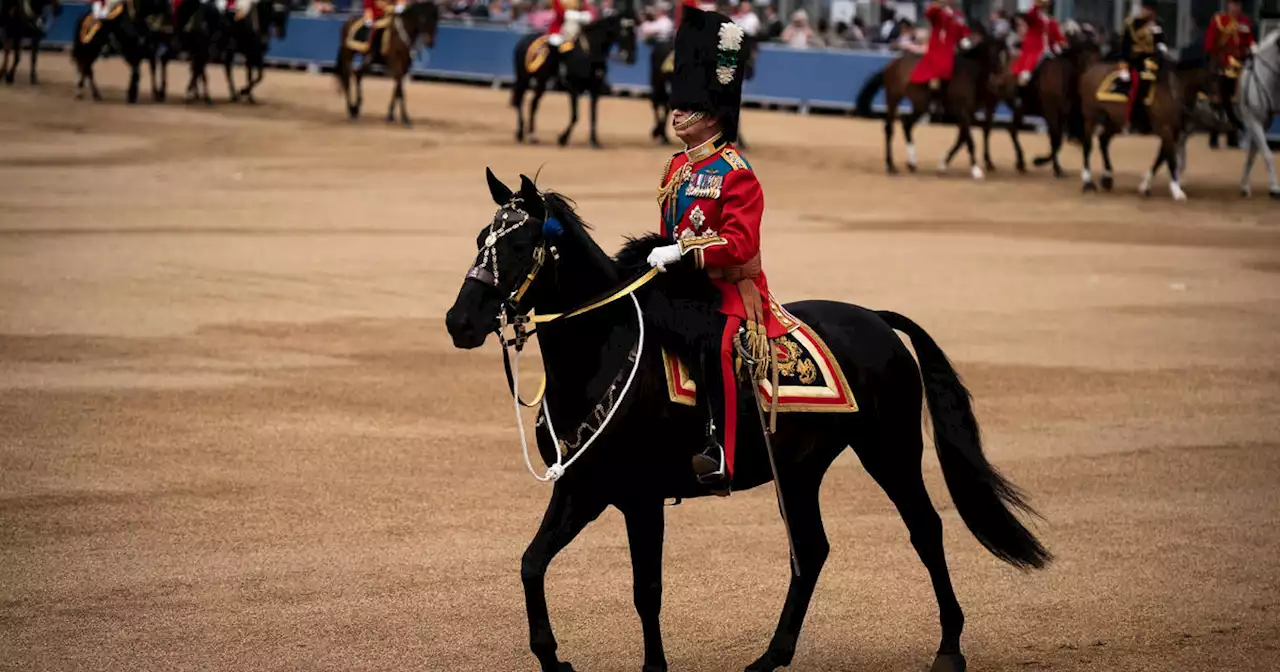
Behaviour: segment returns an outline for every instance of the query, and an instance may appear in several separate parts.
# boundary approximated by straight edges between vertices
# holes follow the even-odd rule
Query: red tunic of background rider
[[[934,2],[925,10],[925,15],[931,26],[928,44],[924,55],[913,71],[910,79],[911,83],[933,83],[950,80],[954,67],[955,49],[969,34],[969,29],[962,19],[949,4],[942,2]]]

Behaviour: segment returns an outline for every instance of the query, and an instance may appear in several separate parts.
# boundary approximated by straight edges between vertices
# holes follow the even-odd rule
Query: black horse
[[[226,24],[216,48],[224,64],[231,102],[236,102],[243,96],[251,105],[257,102],[253,95],[253,90],[264,78],[265,60],[271,36],[280,39],[286,38],[289,9],[285,4],[268,0],[260,0],[242,16],[228,15]],[[237,54],[244,56],[247,85],[237,90],[233,75],[234,60]]]
[[[531,33],[520,39],[515,47],[514,58],[515,79],[510,103],[517,111],[516,142],[536,142],[535,131],[538,106],[549,80],[554,79],[570,98],[571,117],[568,125],[558,138],[560,147],[567,144],[578,119],[578,98],[585,93],[590,96],[590,144],[600,149],[597,133],[597,110],[599,97],[607,91],[607,61],[616,45],[620,58],[627,64],[634,64],[636,47],[635,14],[629,2],[619,12],[592,22],[582,27],[576,48],[566,54],[557,54],[555,48],[547,46],[551,53],[534,72],[529,72],[526,66],[526,53],[539,35]],[[531,87],[534,93],[529,108],[527,133],[524,112],[524,95]]]
[[[60,16],[62,9],[61,4],[56,0],[0,0],[0,33],[3,33],[3,62],[0,66],[0,78],[7,84],[13,84],[20,60],[22,40],[29,40],[31,48],[30,84],[37,84],[37,61],[41,42],[45,35],[44,18],[47,10],[51,9],[54,16]]]
[[[654,140],[664,145],[672,143],[667,132],[671,109],[669,104],[670,90],[670,81],[674,67],[673,57],[674,42],[668,41],[656,41],[651,44],[650,59],[650,99],[654,115],[654,125],[651,135]],[[747,57],[744,67],[744,81],[750,81],[753,77],[759,50],[759,39],[749,36],[744,36],[743,47]],[[747,146],[740,129],[735,144],[744,150]]]
[[[175,16],[173,39],[162,58],[166,68],[169,61],[184,53],[188,56],[190,63],[190,77],[186,92],[186,101],[202,100],[207,106],[213,104],[207,77],[207,66],[213,56],[214,45],[224,27],[224,18],[212,3],[187,0],[180,4]]]
[[[862,411],[849,414],[780,414],[774,440],[780,484],[794,541],[793,575],[781,618],[766,652],[746,669],[767,672],[790,664],[809,602],[829,549],[819,510],[819,485],[831,462],[850,445],[896,506],[933,584],[940,609],[941,641],[933,671],[958,672],[966,667],[959,643],[964,621],[945,563],[941,521],[931,503],[922,478],[921,398],[928,402],[942,472],[960,516],[979,541],[997,557],[1019,568],[1043,567],[1051,556],[1013,512],[1030,510],[1022,494],[985,459],[969,395],[944,353],[924,330],[903,316],[829,301],[805,301],[786,307],[821,335],[845,372]],[[644,632],[644,672],[667,670],[659,623],[665,498],[707,495],[691,475],[690,456],[704,447],[706,415],[699,409],[669,404],[659,344],[683,352],[700,340],[696,324],[718,294],[703,273],[678,266],[628,297],[578,316],[544,324],[537,329],[547,378],[545,399],[563,435],[579,441],[599,431],[601,409],[615,409],[596,446],[557,480],[541,526],[524,554],[521,567],[532,648],[544,672],[567,672],[573,667],[559,660],[546,605],[544,578],[551,560],[610,504],[624,513],[634,571],[634,599]],[[607,294],[644,270],[649,250],[669,242],[655,235],[632,242],[613,260],[597,246],[565,197],[539,191],[526,176],[516,194],[489,173],[489,188],[500,210],[478,236],[479,255],[445,320],[456,348],[478,348],[498,326],[500,314],[511,320],[531,310],[542,316],[575,308]],[[744,490],[772,480],[762,432],[742,431],[739,435],[733,489]],[[540,455],[550,466],[558,450],[543,414],[536,430]],[[638,366],[633,391],[618,400],[618,383],[634,364]],[[752,399],[740,410],[742,427],[760,427]],[[908,334],[920,360],[919,367],[894,330]],[[642,342],[636,316],[642,306],[648,339]]]
[[[173,10],[170,0],[133,0],[131,10],[144,59],[148,61],[153,101],[164,101],[167,94],[167,62],[172,59],[172,51],[174,36],[174,19]],[[157,77],[157,60],[161,66]]]
[[[71,53],[72,58],[80,75],[77,85],[77,99],[83,99],[85,83],[88,83],[93,99],[97,101],[103,100],[97,88],[93,69],[94,63],[109,45],[125,60],[130,70],[127,100],[130,104],[138,102],[139,70],[140,63],[146,56],[143,39],[127,6],[118,6],[107,17],[99,21],[89,13],[84,14],[78,22]]]

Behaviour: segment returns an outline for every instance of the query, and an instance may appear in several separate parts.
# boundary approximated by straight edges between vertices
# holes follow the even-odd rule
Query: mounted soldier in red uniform
[[[706,449],[693,458],[693,467],[701,482],[715,484],[732,477],[737,428],[738,386],[733,359],[740,339],[746,340],[748,352],[768,356],[768,338],[780,337],[787,331],[779,320],[781,308],[773,302],[760,261],[761,223],[764,207],[763,191],[753,171],[732,143],[736,140],[744,70],[743,31],[727,17],[687,4],[675,40],[675,70],[671,83],[672,126],[687,148],[669,159],[658,193],[662,231],[672,244],[654,249],[647,260],[658,269],[684,262],[705,270],[721,293],[718,351],[708,356],[701,370],[712,416]]]
[[[1010,68],[1017,81],[1018,87],[1025,87],[1029,84],[1036,69],[1047,56],[1059,54],[1065,45],[1065,39],[1056,20],[1051,13],[1053,0],[1037,0],[1023,17],[1026,24],[1026,33],[1023,39],[1021,52]]]
[[[1216,13],[1211,19],[1205,34],[1205,52],[1218,69],[1220,78],[1218,91],[1221,97],[1221,109],[1236,129],[1241,127],[1233,103],[1237,91],[1243,62],[1258,48],[1250,19],[1242,12],[1240,0],[1228,0],[1225,10]],[[1213,131],[1210,135],[1210,148],[1219,148],[1218,133]],[[1231,133],[1228,138],[1228,145],[1233,148],[1238,147],[1238,133]]]
[[[969,29],[961,14],[954,9],[954,0],[939,0],[932,3],[925,11],[925,16],[930,25],[929,39],[924,56],[912,71],[910,82],[918,84],[928,84],[935,102],[941,99],[944,86],[951,78],[955,63],[955,52],[957,48],[967,49],[971,46],[969,38]]]

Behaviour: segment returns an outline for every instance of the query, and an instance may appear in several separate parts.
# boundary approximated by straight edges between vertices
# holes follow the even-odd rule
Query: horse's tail
[[[885,74],[886,68],[878,72],[874,75],[863,85],[858,94],[856,101],[856,112],[859,116],[868,117],[872,117],[872,103],[876,94],[884,87],[885,81]]]
[[[934,428],[934,441],[947,486],[961,518],[980,543],[998,558],[1020,568],[1043,568],[1051,559],[1051,554],[1021,522],[1012,510],[1035,515],[1022,492],[988,462],[982,450],[979,426],[972,409],[971,397],[947,356],[925,330],[908,318],[892,312],[878,312],[879,316],[893,328],[909,336],[919,361],[925,389],[925,395]]]

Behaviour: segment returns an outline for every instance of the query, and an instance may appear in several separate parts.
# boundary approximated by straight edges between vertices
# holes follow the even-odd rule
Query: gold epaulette
[[[727,147],[722,152],[723,159],[730,165],[732,170],[750,170],[750,168],[735,149]]]

